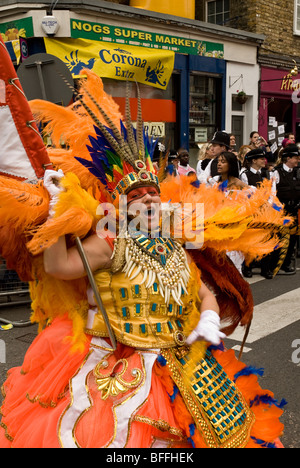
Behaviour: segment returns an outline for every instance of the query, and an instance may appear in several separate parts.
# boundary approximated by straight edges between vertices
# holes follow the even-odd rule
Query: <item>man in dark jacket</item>
[[[298,225],[298,212],[300,208],[300,169],[298,165],[299,164],[300,154],[297,145],[289,144],[284,150],[281,156],[282,163],[277,167],[274,176],[276,184],[277,195],[281,203],[284,204],[286,212],[295,219],[295,224]],[[281,268],[286,274],[295,274],[296,270],[292,263],[292,258],[294,254],[297,241],[297,234],[290,235],[289,247],[283,264]]]

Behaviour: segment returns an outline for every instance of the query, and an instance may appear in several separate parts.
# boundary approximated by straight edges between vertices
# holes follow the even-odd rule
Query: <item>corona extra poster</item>
[[[78,76],[81,70],[87,68],[95,72],[98,76],[120,80],[136,81],[142,83],[162,89],[166,89],[174,67],[174,52],[167,50],[155,50],[139,47],[80,39],[54,39],[44,38],[45,42],[46,52],[55,56],[64,62],[71,72],[74,77]]]

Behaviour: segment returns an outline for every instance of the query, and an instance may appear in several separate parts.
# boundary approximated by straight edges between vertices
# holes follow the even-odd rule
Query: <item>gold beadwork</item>
[[[171,426],[170,425],[169,423],[161,419],[155,420],[145,416],[138,414],[134,416],[133,421],[135,421],[143,423],[150,425],[163,432],[168,432],[172,435],[179,437],[181,440],[184,438],[184,434],[181,430]]]
[[[166,349],[161,351],[161,355],[165,358],[173,380],[177,386],[186,405],[193,418],[197,428],[209,448],[242,448],[247,445],[251,428],[254,423],[255,419],[254,415],[248,406],[241,393],[232,381],[228,378],[219,364],[213,357],[211,353],[207,351],[206,357],[200,361],[194,371],[192,380],[187,384],[183,377],[185,375],[188,364],[188,354],[178,359],[175,349]]]
[[[110,397],[116,397],[121,393],[125,393],[129,390],[135,388],[141,383],[143,375],[140,369],[133,369],[131,373],[135,379],[129,382],[125,381],[123,377],[128,367],[128,363],[126,359],[120,359],[114,366],[111,373],[108,375],[103,375],[99,370],[107,368],[107,362],[102,360],[96,367],[94,371],[94,374],[96,378],[97,387],[101,394],[101,398],[105,400]],[[120,371],[115,370],[119,367],[121,367]]]
[[[165,300],[166,305],[173,298],[177,304],[182,305],[181,295],[186,292],[186,288],[190,275],[190,271],[185,253],[180,244],[174,240],[158,238],[153,239],[147,238],[141,235],[136,238],[131,238],[127,232],[126,240],[124,273],[132,281],[141,271],[143,274],[143,279],[141,284],[145,283],[146,288],[151,288],[155,282],[157,282],[160,293]]]
[[[118,195],[123,195],[127,194],[129,190],[136,187],[144,185],[151,185],[156,187],[160,191],[158,178],[155,174],[144,169],[143,169],[138,172],[132,172],[124,176],[122,180],[118,184],[112,194],[112,200],[116,200]],[[143,162],[141,161],[137,161],[138,163]]]

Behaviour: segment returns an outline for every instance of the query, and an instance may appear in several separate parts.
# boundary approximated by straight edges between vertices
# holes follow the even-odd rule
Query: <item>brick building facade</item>
[[[300,6],[296,0],[269,1],[257,0],[195,0],[195,21],[208,22],[236,30],[242,30],[264,36],[264,40],[258,49],[257,62],[260,67],[260,79],[257,84],[258,88],[258,114],[257,129],[274,144],[280,146],[283,136],[276,131],[276,138],[269,138],[274,136],[274,132],[268,123],[273,122],[282,129],[283,124],[285,132],[294,132],[300,142],[300,107],[298,95],[293,98],[294,86],[300,89],[300,85],[294,84],[294,80],[298,78],[298,74],[290,75],[290,71],[296,66],[300,66]],[[116,0],[116,2],[131,5],[130,0]],[[231,131],[235,131],[234,126],[229,124]],[[241,87],[243,83],[240,81],[237,85]],[[242,71],[241,75],[248,75]],[[216,13],[210,16],[211,11]],[[229,105],[228,111],[232,110]]]
[[[269,63],[273,61],[274,65],[285,64],[291,65],[291,59],[300,60],[299,54],[300,46],[300,31],[295,33],[295,27],[297,23],[297,6],[295,0],[282,0],[279,2],[275,0],[267,2],[260,0],[230,0],[230,15],[225,25],[232,28],[240,29],[265,36],[265,40],[259,51],[259,61]],[[206,21],[206,11],[208,2],[204,0],[196,0],[196,19]]]
[[[300,100],[296,91],[300,88],[300,81],[297,69],[300,63],[300,6],[296,0],[269,1],[257,0],[218,0],[214,2],[207,0],[196,0],[196,18],[205,22],[208,18],[209,4],[216,4],[219,10],[229,5],[229,10],[225,22],[219,23],[234,29],[237,28],[258,34],[262,34],[266,37],[258,50],[258,63],[261,69],[259,86],[258,121],[258,130],[274,144],[280,146],[284,133],[278,134],[278,125],[282,132],[283,124],[285,133],[292,132],[296,134],[297,141],[300,141]],[[276,127],[272,127],[269,122],[275,122]],[[295,73],[290,73],[293,68]]]

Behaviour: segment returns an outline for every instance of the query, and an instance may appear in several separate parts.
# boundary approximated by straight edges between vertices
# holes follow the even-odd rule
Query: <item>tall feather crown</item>
[[[129,100],[129,86],[127,82],[126,93],[125,124],[120,120],[120,131],[97,101],[85,90],[89,97],[97,107],[108,125],[107,126],[100,122],[90,109],[81,101],[87,111],[91,116],[96,124],[95,127],[96,137],[89,136],[90,143],[87,147],[91,157],[91,161],[78,157],[75,158],[90,171],[106,188],[111,195],[113,201],[117,200],[119,195],[127,194],[133,188],[144,185],[154,185],[159,191],[159,180],[152,162],[154,150],[157,142],[152,139],[150,140],[144,126],[142,118],[140,92],[137,84],[138,101],[137,124],[135,129],[132,124],[131,114]]]

